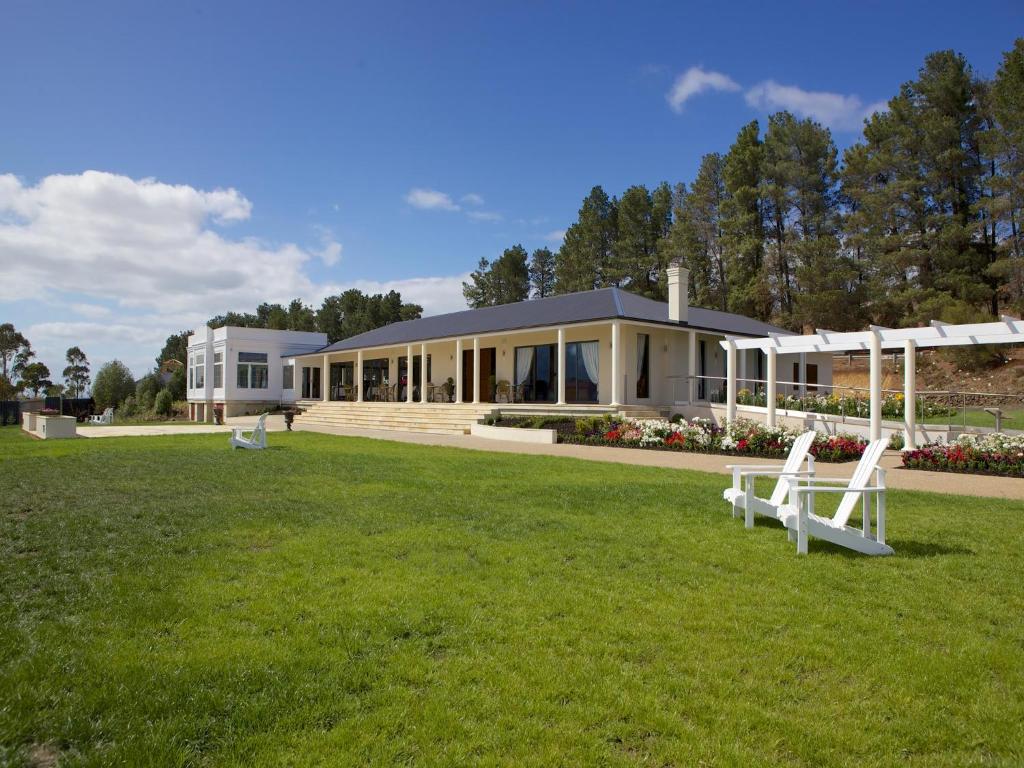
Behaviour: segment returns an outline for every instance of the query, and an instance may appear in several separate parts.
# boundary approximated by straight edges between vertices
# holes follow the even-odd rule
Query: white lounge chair
[[[885,438],[869,443],[851,479],[816,478],[790,484],[790,502],[781,509],[783,523],[787,527],[790,540],[796,541],[798,554],[807,554],[809,537],[813,536],[868,555],[890,555],[895,551],[885,543],[885,471],[878,464],[888,444]],[[812,499],[818,493],[840,493],[844,494],[834,515],[830,519],[813,514]],[[862,503],[862,529],[846,525],[859,499]],[[873,495],[876,502],[876,533],[871,533],[871,509],[870,500]],[[876,476],[875,486],[869,485],[873,472]]]
[[[734,518],[738,517],[740,510],[745,510],[745,527],[753,528],[756,513],[779,520],[779,508],[786,503],[790,479],[814,474],[814,458],[809,452],[817,433],[811,430],[797,437],[783,466],[769,465],[726,465],[733,473],[733,484],[723,492],[723,498],[732,504]],[[769,499],[763,499],[754,495],[754,488],[756,477],[779,477],[774,490]],[[806,459],[807,470],[799,469]]]
[[[230,444],[232,448],[259,449],[263,449],[267,447],[265,422],[268,414],[264,413],[259,418],[255,427],[247,438],[244,428],[238,427],[233,429]]]
[[[114,411],[114,407],[108,407],[99,415],[93,415],[89,417],[89,423],[96,425],[109,425],[113,424]]]

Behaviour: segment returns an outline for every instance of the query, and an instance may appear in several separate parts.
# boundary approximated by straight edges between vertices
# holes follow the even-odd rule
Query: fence
[[[95,403],[93,398],[70,398],[49,397],[45,398],[44,407],[53,410],[59,410],[62,416],[73,416],[78,420],[82,420],[86,417],[94,413]]]
[[[12,400],[14,401],[0,401],[0,426],[16,425],[20,424],[20,401]]]

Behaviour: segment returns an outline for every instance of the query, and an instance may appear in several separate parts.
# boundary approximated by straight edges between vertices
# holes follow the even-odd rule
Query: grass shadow
[[[911,540],[888,539],[887,543],[893,548],[895,557],[910,558],[919,558],[958,555],[976,555],[975,551],[961,546],[950,546],[932,542],[923,542]],[[811,537],[807,550],[812,553],[831,554],[851,558],[870,557],[868,555],[822,540]]]

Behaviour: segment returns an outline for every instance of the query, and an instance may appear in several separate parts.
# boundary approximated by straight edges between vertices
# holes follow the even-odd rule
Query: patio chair
[[[765,465],[726,465],[733,473],[733,486],[723,491],[723,498],[732,504],[733,516],[738,517],[741,509],[745,511],[745,528],[753,528],[756,513],[779,520],[779,509],[785,504],[791,480],[800,476],[814,476],[814,458],[809,452],[816,435],[815,431],[811,430],[797,437],[783,466]],[[754,485],[757,477],[778,477],[773,493],[767,500],[754,495]],[[806,459],[807,470],[799,469]]]
[[[888,440],[881,439],[870,442],[850,480],[838,478],[816,478],[791,483],[789,491],[790,502],[780,509],[780,517],[787,529],[790,540],[796,542],[798,554],[806,554],[808,550],[808,539],[813,536],[867,555],[891,555],[895,551],[885,543],[885,471],[878,464],[888,444]],[[842,499],[834,515],[830,518],[818,516],[813,511],[813,497],[820,493],[843,493]],[[858,529],[847,524],[859,499],[862,503],[862,528]],[[876,503],[876,533],[871,533],[871,508],[870,501],[873,496]],[[876,476],[875,485],[869,485],[873,472]]]
[[[513,402],[513,388],[509,381],[505,380],[497,381],[495,392],[495,402],[504,402],[509,403]]]
[[[89,417],[89,423],[96,425],[109,425],[113,424],[114,411],[114,407],[108,407],[99,415],[93,415]]]
[[[267,447],[266,436],[266,427],[265,422],[268,414],[264,413],[259,418],[255,427],[247,438],[243,427],[233,428],[230,444],[232,448],[259,449],[263,449]]]

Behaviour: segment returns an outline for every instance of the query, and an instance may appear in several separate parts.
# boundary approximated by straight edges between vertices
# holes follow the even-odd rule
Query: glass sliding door
[[[555,402],[557,398],[557,345],[549,344],[523,347],[516,347],[515,352],[515,385],[520,393],[517,397],[524,402]]]
[[[599,363],[600,347],[598,341],[587,341],[585,342],[570,342],[566,344],[566,401],[572,403],[598,403]]]
[[[636,377],[636,398],[641,399],[646,399],[650,397],[650,334],[640,333],[637,336]]]

